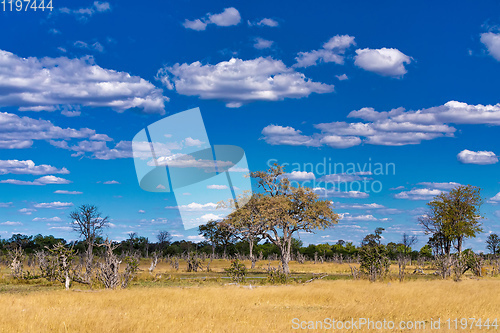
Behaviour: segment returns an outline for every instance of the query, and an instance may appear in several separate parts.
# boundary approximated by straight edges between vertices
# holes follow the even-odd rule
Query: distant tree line
[[[198,255],[202,254],[212,259],[233,257],[250,259],[254,269],[256,260],[273,259],[280,261],[279,273],[290,275],[289,263],[292,259],[302,264],[305,260],[323,261],[328,260],[355,262],[361,266],[350,268],[355,279],[359,271],[374,281],[387,274],[391,261],[397,261],[400,281],[404,280],[406,267],[413,260],[434,260],[437,271],[444,279],[453,274],[457,280],[468,270],[481,277],[484,257],[462,247],[465,239],[475,237],[483,231],[479,209],[482,203],[479,188],[470,185],[460,186],[436,196],[428,205],[428,211],[420,217],[419,223],[430,237],[428,243],[419,250],[413,248],[417,241],[416,235],[403,234],[399,242],[382,243],[384,228],[376,228],[374,232],[365,236],[359,245],[340,240],[333,244],[311,244],[305,247],[298,237],[299,232],[308,233],[333,227],[340,219],[339,215],[333,212],[330,200],[321,200],[311,189],[291,186],[282,166],[275,165],[266,171],[252,172],[251,177],[255,178],[262,191],[249,197],[241,195],[235,200],[219,203],[220,206],[234,208],[233,212],[220,221],[210,221],[197,229],[206,241],[196,243],[184,240],[172,242],[171,234],[166,230],[159,231],[153,241],[134,232],[128,233],[128,238],[120,242],[115,242],[102,238],[103,230],[108,227],[108,217],[102,215],[94,205],[83,205],[69,214],[71,228],[78,234],[80,240],[71,242],[52,236],[15,234],[8,239],[0,239],[0,252],[9,256],[10,266],[13,272],[22,271],[23,255],[33,255],[52,260],[59,279],[65,279],[67,288],[71,281],[90,284],[99,281],[111,289],[121,284],[127,285],[137,269],[139,257],[152,258],[150,273],[155,269],[158,258],[180,256],[187,257],[191,267],[196,271]],[[500,237],[493,233],[488,236],[486,244],[493,257],[500,253]],[[126,263],[127,276],[119,276],[119,266]],[[78,255],[80,263],[75,263]]]
[[[120,242],[113,242],[117,246],[114,252],[118,255],[129,253],[137,253],[142,257],[149,257],[152,252],[162,256],[174,256],[194,252],[203,253],[210,255],[214,254],[216,258],[229,257],[236,255],[250,256],[249,242],[238,240],[213,246],[210,241],[195,242],[183,240],[175,241],[151,242],[147,237],[139,236],[134,233],[127,239]],[[299,239],[292,238],[291,251],[294,257],[298,254],[305,255],[310,260],[314,259],[315,254],[324,258],[332,258],[341,254],[344,258],[353,258],[358,256],[363,246],[371,244],[371,233],[358,245],[351,242],[340,240],[333,244],[328,243],[304,245]],[[15,234],[7,239],[0,239],[0,252],[4,254],[9,250],[19,247],[23,249],[26,254],[32,254],[50,248],[59,243],[72,247],[79,253],[85,253],[87,247],[85,241],[68,242],[62,238],[57,238],[51,235],[45,236],[40,234],[33,236]],[[408,247],[403,240],[399,242],[390,242],[384,245],[390,260],[397,260],[398,254],[405,253],[415,260],[420,257],[433,258],[432,241],[418,249]],[[265,260],[270,256],[280,256],[280,248],[267,240],[253,245],[253,253],[257,256],[261,255]],[[489,234],[487,241],[487,248],[491,254],[499,254],[500,248],[500,238],[495,234]],[[97,246],[93,248],[93,255],[100,256],[105,252],[103,248]],[[97,244],[103,244],[105,240],[100,236],[95,239]]]

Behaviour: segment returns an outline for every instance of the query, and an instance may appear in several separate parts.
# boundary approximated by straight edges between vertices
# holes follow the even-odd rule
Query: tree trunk
[[[70,281],[69,272],[66,271],[65,274],[65,286],[66,290],[69,290],[70,285]]]
[[[291,259],[291,240],[292,242],[291,235],[286,238],[284,236],[283,241],[283,243],[281,249],[281,257],[283,269],[283,272],[288,275],[290,274],[289,263]]]
[[[281,261],[283,270],[283,273],[288,274],[286,275],[290,274],[289,264],[290,258],[290,253],[288,253],[287,254],[286,249],[282,249]]]
[[[250,258],[253,258],[253,248],[254,244],[253,239],[249,239],[248,242],[249,240],[249,254]]]
[[[249,242],[249,249],[251,264],[251,269],[254,269],[255,267],[255,261],[256,261],[253,255],[253,245],[254,247],[253,239],[250,239]]]
[[[447,259],[447,268],[444,275],[445,275],[444,279],[445,278],[449,276],[451,276],[452,259],[451,255],[448,252]]]
[[[460,255],[462,251],[462,245],[463,239],[460,235],[460,237],[458,237],[457,242],[457,250]]]
[[[91,281],[92,268],[93,256],[93,241],[89,240],[88,239],[87,257],[85,276],[86,281],[89,282]]]

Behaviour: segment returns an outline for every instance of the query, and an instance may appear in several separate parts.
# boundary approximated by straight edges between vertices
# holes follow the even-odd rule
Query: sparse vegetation
[[[340,240],[333,244],[304,244],[292,236],[298,230],[309,232],[333,226],[339,219],[326,201],[321,201],[308,189],[292,189],[282,177],[283,169],[276,166],[266,172],[254,174],[268,195],[251,196],[249,203],[222,221],[211,221],[199,227],[199,232],[208,241],[197,243],[182,241],[171,242],[169,231],[159,231],[156,244],[133,232],[122,242],[103,240],[100,235],[107,224],[107,217],[102,217],[95,206],[83,205],[70,215],[73,226],[82,240],[70,243],[52,236],[13,235],[10,239],[0,241],[0,301],[13,305],[0,309],[0,314],[5,318],[0,329],[8,331],[54,331],[62,330],[95,331],[97,322],[101,331],[156,331],[180,326],[159,315],[160,307],[171,316],[187,319],[186,331],[212,330],[227,331],[290,330],[291,319],[281,314],[289,312],[290,316],[307,315],[310,307],[315,307],[314,316],[335,312],[337,317],[353,318],[357,315],[385,319],[384,314],[390,313],[393,319],[426,319],[442,315],[446,318],[463,315],[495,319],[496,308],[483,305],[499,303],[499,294],[490,291],[500,287],[500,260],[498,256],[498,235],[488,236],[487,247],[492,254],[475,253],[470,249],[462,249],[463,239],[475,237],[482,229],[479,221],[479,189],[462,186],[429,202],[430,212],[419,221],[431,236],[428,243],[418,251],[412,248],[416,243],[417,237],[404,234],[400,242],[382,243],[384,228],[376,228],[374,232],[365,236],[359,246]],[[22,326],[16,326],[20,308],[28,310],[24,318],[38,318],[42,325],[32,326],[34,320],[22,320]],[[58,317],[47,311],[47,299],[58,299],[55,312],[65,313],[65,317]],[[216,319],[201,323],[195,315],[204,312]],[[460,292],[475,294],[474,300],[462,301]],[[243,328],[234,326],[242,320],[253,321]],[[236,284],[252,291],[254,295],[231,286]],[[62,287],[81,293],[61,293]],[[272,320],[265,324],[258,315]],[[107,315],[98,315],[105,307]],[[299,301],[300,297],[306,297],[307,303]],[[105,298],[113,300],[111,308]],[[401,282],[392,287],[391,281]]]

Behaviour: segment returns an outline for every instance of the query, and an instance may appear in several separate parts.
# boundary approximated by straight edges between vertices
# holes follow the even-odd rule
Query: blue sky
[[[173,193],[150,193],[140,189],[135,171],[131,140],[145,127],[168,116],[199,106],[211,145],[235,145],[244,149],[250,171],[266,169],[271,160],[288,164],[289,179],[308,180],[319,194],[327,195],[343,218],[337,227],[311,235],[300,234],[304,243],[331,242],[341,239],[357,242],[378,226],[385,227],[385,241],[399,241],[403,232],[419,235],[419,247],[427,241],[416,222],[431,197],[460,183],[481,186],[485,202],[482,208],[485,233],[465,245],[482,251],[487,233],[500,231],[500,181],[498,174],[500,107],[498,96],[498,79],[500,72],[500,5],[496,1],[441,3],[426,1],[411,4],[392,1],[351,3],[331,1],[319,2],[219,1],[135,2],[53,1],[53,11],[0,12],[0,183],[0,236],[7,239],[12,233],[51,234],[73,240],[75,236],[69,229],[68,213],[82,203],[96,203],[113,224],[105,233],[115,240],[125,239],[130,231],[154,240],[158,230],[168,230],[178,239],[201,240],[195,230],[184,230]],[[335,176],[316,167],[325,162],[330,164],[393,165],[390,174],[353,170]],[[186,196],[179,201],[206,217],[222,214],[207,197]],[[364,191],[354,187],[361,182],[380,187],[380,191]],[[320,180],[327,180],[338,187],[325,192]],[[218,197],[213,186],[205,196]],[[186,146],[193,135],[176,143]],[[349,188],[338,189],[340,182]]]

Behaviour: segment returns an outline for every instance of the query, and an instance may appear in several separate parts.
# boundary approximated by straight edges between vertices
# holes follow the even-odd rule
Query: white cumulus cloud
[[[466,103],[455,101],[449,101],[443,105],[415,110],[406,110],[402,107],[386,111],[377,111],[370,107],[366,107],[352,111],[348,114],[347,118],[359,118],[366,122],[351,122],[339,121],[315,124],[315,128],[321,131],[306,136],[298,129],[273,124],[265,127],[262,132],[264,141],[272,145],[286,145],[319,147],[325,145],[335,148],[346,148],[365,143],[374,145],[397,146],[420,144],[424,141],[433,140],[439,138],[454,137],[457,130],[452,124],[477,124],[500,125],[500,104],[492,105],[470,105]],[[491,152],[473,152],[467,151],[462,154],[466,162],[466,157],[473,160],[472,155],[476,154],[478,160],[493,162],[498,158]]]
[[[395,194],[394,197],[398,199],[419,200],[430,200],[434,198],[436,196],[444,192],[438,189],[429,189],[425,188],[423,189],[413,189],[409,191],[405,191]]]
[[[113,140],[106,135],[97,134],[95,130],[84,128],[78,130],[71,128],[63,128],[54,125],[49,121],[40,119],[36,119],[28,117],[21,117],[15,114],[4,112],[0,112],[0,149],[19,149],[30,148],[33,144],[33,140],[45,140],[47,141],[57,139],[69,140],[72,139],[80,139],[101,140],[108,141]]]
[[[228,186],[226,185],[219,185],[213,184],[215,185],[207,185],[207,189],[223,190],[228,189]]]
[[[61,209],[68,208],[74,205],[70,202],[63,202],[55,201],[57,202],[42,203],[38,203],[33,206],[36,208],[55,209]]]
[[[301,171],[291,171],[293,172],[284,174],[285,177],[292,181],[301,181],[314,180],[315,178],[315,176],[313,172]]]
[[[315,65],[320,62],[328,63],[331,62],[338,64],[344,64],[344,54],[346,50],[352,46],[356,45],[354,37],[347,35],[337,35],[332,37],[328,42],[324,43],[321,49],[304,52],[299,52],[296,58],[296,62],[295,67],[309,67]]]
[[[411,64],[411,58],[395,48],[390,48],[372,49],[367,48],[356,50],[355,65],[365,70],[370,71],[385,76],[400,77],[407,73],[405,66],[405,64]]]
[[[93,58],[89,57],[72,59],[66,57],[52,58],[22,58],[10,52],[0,50],[0,80],[2,84],[0,88],[0,106],[17,106],[20,110],[43,111],[53,111],[67,105],[79,105],[91,107],[108,107],[120,112],[134,108],[140,109],[145,113],[157,113],[164,114],[164,103],[166,99],[163,95],[163,91],[144,79],[126,73],[103,68],[95,64]]]
[[[423,186],[428,188],[432,188],[444,190],[450,190],[456,187],[461,185],[460,183],[452,182],[421,182],[416,185],[418,185]]]
[[[263,39],[263,38],[258,37],[253,41],[255,41],[254,46],[257,49],[263,49],[270,48],[273,44],[274,42],[270,40]]]
[[[225,101],[227,107],[239,107],[247,103],[258,101],[278,101],[287,98],[292,98],[296,99],[306,97],[313,93],[323,94],[333,92],[334,86],[307,79],[304,74],[297,72],[293,69],[288,67],[280,60],[276,60],[270,57],[260,57],[252,60],[244,60],[235,58],[213,65],[209,64],[205,65],[199,62],[179,64],[169,67],[164,67],[158,72],[157,77],[168,89],[175,89],[180,95],[198,96],[202,99],[213,99]]]
[[[260,20],[254,23],[253,23],[249,21],[248,24],[250,26],[254,25],[258,26],[277,27],[279,26],[279,22],[271,18],[264,18]]]
[[[68,184],[72,182],[69,180],[51,175],[47,175],[49,176],[44,176],[34,180],[35,181],[26,181],[14,179],[11,179],[1,180],[0,183],[8,184],[21,185],[36,185],[41,186],[51,184]]]
[[[241,20],[241,16],[238,10],[234,7],[230,7],[224,9],[222,13],[214,14],[208,13],[203,18],[191,20],[186,19],[183,24],[185,28],[194,30],[198,31],[202,31],[206,29],[207,25],[212,24],[223,27],[232,26],[239,24]]]
[[[0,174],[22,174],[41,175],[55,173],[65,174],[69,174],[69,172],[66,168],[58,169],[52,166],[44,164],[40,165],[36,165],[32,160],[0,160]]]
[[[61,194],[76,195],[83,194],[83,192],[77,191],[58,190],[54,191],[55,194]]]
[[[495,204],[500,203],[500,192],[498,193],[494,196],[490,198],[487,202],[490,203]]]
[[[482,33],[480,39],[480,40],[486,47],[490,55],[498,61],[500,61],[500,34],[497,34],[492,32],[488,32],[486,33]]]
[[[466,149],[462,151],[456,156],[459,162],[466,164],[477,164],[481,165],[494,164],[498,163],[498,156],[494,152],[490,151],[471,151]]]
[[[73,15],[78,19],[85,22],[96,13],[102,13],[106,12],[111,11],[111,7],[109,2],[104,2],[94,1],[91,7],[84,7],[77,9],[72,9],[65,7],[60,8],[58,12],[65,14],[69,14]]]
[[[214,210],[218,207],[216,203],[211,203],[211,202],[204,204],[194,202],[186,205],[174,206],[168,206],[164,208],[169,209],[178,209],[186,211],[209,211]]]
[[[194,146],[198,146],[198,147],[204,144],[205,143],[200,140],[191,138],[192,137],[189,137],[184,140],[184,144],[189,147]]]

